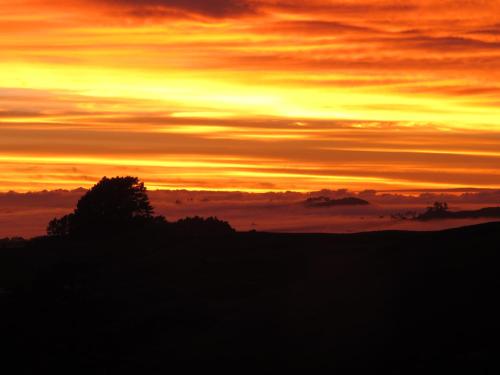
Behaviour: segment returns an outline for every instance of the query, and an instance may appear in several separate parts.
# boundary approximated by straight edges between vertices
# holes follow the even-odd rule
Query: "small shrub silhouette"
[[[193,217],[188,217],[179,220],[173,224],[175,233],[179,235],[190,236],[188,235],[211,236],[217,236],[229,234],[235,232],[228,222],[217,219],[219,218],[213,217],[204,218],[197,216]]]

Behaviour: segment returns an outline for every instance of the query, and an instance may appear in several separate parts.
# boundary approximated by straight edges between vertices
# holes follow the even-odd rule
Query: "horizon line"
[[[150,188],[145,184],[148,192],[191,192],[195,193],[199,192],[212,193],[234,193],[257,194],[276,194],[295,193],[304,194],[319,193],[324,191],[333,192],[337,192],[344,191],[348,193],[353,193],[357,194],[365,192],[382,193],[472,193],[500,191],[500,187],[494,188],[466,187],[460,188],[438,188],[394,189],[387,189],[381,190],[368,188],[360,190],[345,188],[329,189],[331,188],[323,188],[318,190],[286,189],[244,189],[222,188]],[[61,188],[53,189],[29,190],[0,190],[0,194],[27,194],[57,192],[75,192],[80,190],[87,191],[91,188],[80,186],[72,189]]]

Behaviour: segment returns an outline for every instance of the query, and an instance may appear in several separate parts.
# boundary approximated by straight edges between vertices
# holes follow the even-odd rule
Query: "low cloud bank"
[[[452,227],[487,221],[489,219],[464,219],[421,222],[394,219],[392,215],[411,211],[422,212],[435,201],[444,201],[448,203],[451,210],[461,210],[500,206],[500,190],[439,191],[415,193],[403,192],[382,192],[372,191],[352,192],[342,189],[303,193],[292,192],[278,193],[257,193],[202,191],[169,190],[149,191],[150,200],[156,212],[173,221],[188,216],[216,216],[231,223],[238,230],[250,230],[288,232],[353,232],[391,229],[430,230]],[[72,211],[80,197],[85,193],[85,189],[45,191],[30,193],[0,193],[0,238],[18,236],[30,237],[44,234],[47,222],[54,217],[63,215]],[[315,207],[306,204],[306,200],[315,197],[325,197],[331,199],[339,199],[354,197],[368,201],[370,205],[355,205]]]

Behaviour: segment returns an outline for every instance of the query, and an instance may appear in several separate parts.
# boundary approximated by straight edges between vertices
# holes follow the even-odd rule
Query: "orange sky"
[[[314,190],[323,188],[390,189],[480,187],[500,187],[500,2],[496,0],[410,0],[405,2],[390,0],[241,1],[221,0],[55,0],[0,0],[0,191],[20,191],[90,186],[104,175],[138,175],[152,188],[268,190]]]

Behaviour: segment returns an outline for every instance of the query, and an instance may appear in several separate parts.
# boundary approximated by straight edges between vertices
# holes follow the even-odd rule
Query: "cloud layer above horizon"
[[[59,0],[50,2],[39,0],[2,1],[0,49],[0,191],[88,187],[104,175],[138,175],[151,187],[258,191],[285,190],[311,191],[323,188],[386,189],[460,188],[469,187],[500,188],[500,2],[493,0],[406,0],[311,1],[221,0]]]
[[[341,233],[386,230],[436,230],[473,224],[492,220],[491,218],[439,220],[426,222],[400,219],[392,216],[412,212],[423,212],[436,201],[447,202],[452,211],[473,210],[485,207],[500,207],[500,190],[436,191],[427,191],[418,193],[398,192],[387,193],[368,190],[357,192],[340,189],[305,193],[293,192],[279,192],[257,193],[209,191],[167,190],[148,191],[148,195],[157,215],[164,215],[171,222],[189,216],[216,217],[228,221],[236,229],[240,231],[254,230],[280,232],[319,232]],[[81,188],[73,190],[61,190],[21,193],[12,192],[0,193],[0,239],[4,237],[22,236],[28,238],[45,234],[46,225],[53,217],[60,217],[73,211],[78,201],[87,190]],[[353,206],[311,207],[306,204],[306,200],[313,197],[327,197],[333,199],[355,197],[368,201],[369,205]]]

